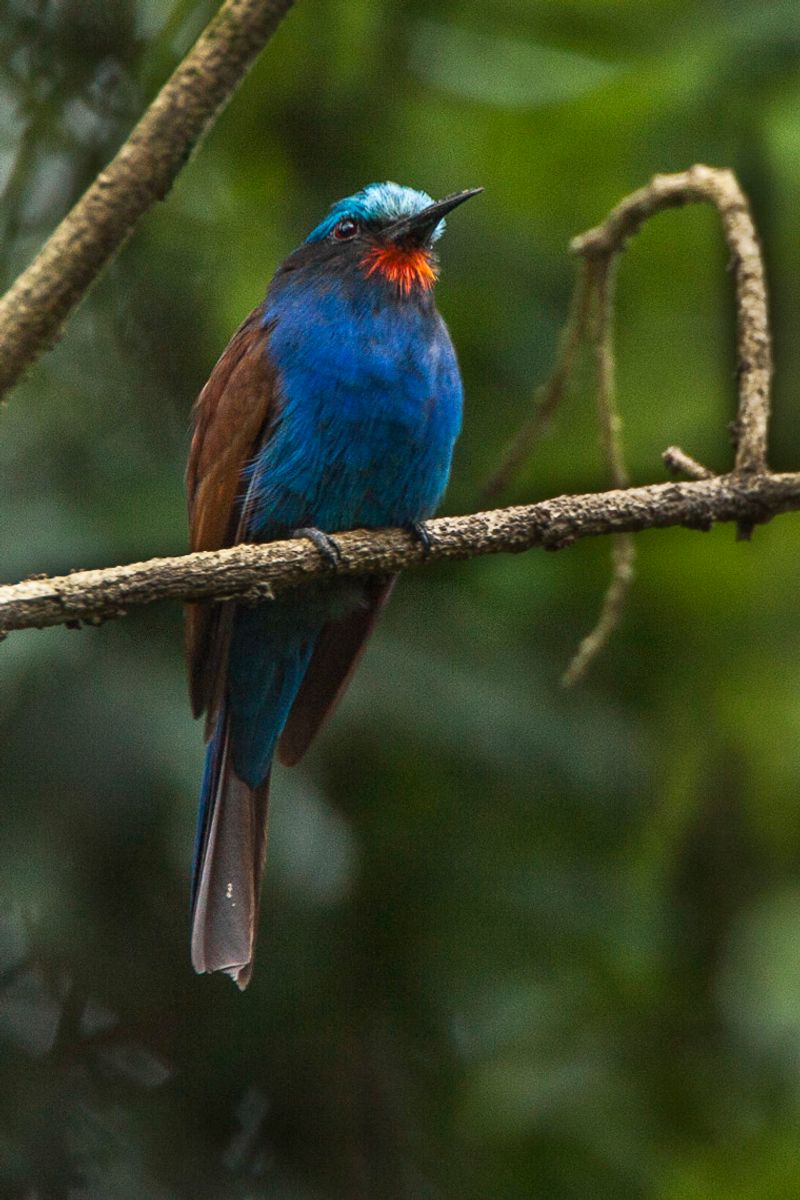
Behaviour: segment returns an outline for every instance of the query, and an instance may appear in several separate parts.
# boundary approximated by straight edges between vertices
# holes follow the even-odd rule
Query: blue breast
[[[264,325],[269,330],[267,351],[276,369],[279,394],[278,414],[270,436],[250,467],[250,537],[269,539],[290,528],[312,525],[324,530],[406,524],[432,515],[448,482],[453,446],[461,424],[462,390],[455,354],[445,326],[429,297],[400,298],[382,281],[366,280],[360,272],[326,274],[299,272],[277,276],[266,299]]]

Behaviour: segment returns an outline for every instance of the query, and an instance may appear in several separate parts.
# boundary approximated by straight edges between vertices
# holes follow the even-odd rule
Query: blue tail
[[[192,886],[192,961],[197,972],[226,971],[244,989],[250,977],[258,919],[260,887],[266,852],[270,769],[276,745],[311,658],[320,627],[302,622],[302,614],[282,604],[237,609],[228,664],[228,686],[207,751],[199,808]]]

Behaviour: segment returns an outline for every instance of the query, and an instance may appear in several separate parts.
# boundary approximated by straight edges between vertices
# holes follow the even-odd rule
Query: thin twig
[[[609,470],[613,487],[622,488],[629,486],[629,474],[624,459],[621,438],[622,423],[616,402],[615,363],[613,340],[613,319],[614,261],[611,256],[593,259],[590,270],[593,280],[594,302],[590,327],[596,374],[596,403],[601,442]]]
[[[159,199],[163,200],[192,151],[241,81],[294,0],[227,0],[143,116],[124,145],[50,237],[42,250],[0,301],[0,398],[35,360],[58,339],[63,324],[148,209]]]
[[[615,488],[626,488],[629,483],[629,474],[625,462],[621,436],[622,424],[616,401],[615,366],[613,339],[613,299],[615,260],[612,254],[594,257],[587,263],[592,280],[593,301],[590,328],[596,373],[596,404],[601,441],[612,484]],[[583,640],[561,678],[562,686],[572,687],[583,679],[593,661],[605,647],[621,618],[634,575],[635,549],[630,532],[612,536],[612,573],[595,626]]]
[[[500,464],[483,489],[480,497],[487,502],[495,500],[506,491],[532,452],[540,437],[552,419],[566,392],[574,372],[579,350],[586,333],[591,297],[591,272],[588,264],[583,263],[575,282],[567,318],[561,333],[555,366],[551,375],[535,392],[531,413],[523,423],[504,453]]]
[[[561,677],[562,687],[572,687],[583,679],[592,662],[607,644],[611,636],[619,624],[634,577],[635,547],[631,533],[615,534],[612,541],[612,577],[605,593],[599,616],[593,629],[580,643],[571,661]]]
[[[800,510],[800,474],[753,474],[740,472],[707,480],[665,483],[585,495],[560,497],[527,506],[519,506],[427,522],[433,544],[427,549],[405,530],[353,531],[335,535],[342,556],[335,575],[348,576],[383,573],[438,560],[462,560],[485,554],[522,551],[536,547],[558,550],[586,537],[676,526],[707,530],[716,522],[762,522],[780,513]],[[253,602],[269,599],[301,585],[333,578],[328,564],[305,539],[259,545],[242,545],[214,552],[203,552],[22,583],[0,587],[0,629],[6,630],[85,622],[92,624],[123,615],[131,608],[170,598],[184,600],[231,599]]]
[[[669,471],[675,475],[684,475],[688,478],[695,479],[710,479],[714,477],[714,472],[686,453],[679,446],[669,446],[662,454],[662,460]]]

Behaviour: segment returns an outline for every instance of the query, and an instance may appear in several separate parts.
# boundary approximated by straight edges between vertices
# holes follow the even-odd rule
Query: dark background
[[[410,572],[403,580],[345,702],[301,769],[277,772],[259,956],[249,992],[191,974],[188,952],[188,880],[203,736],[188,714],[178,605],[158,605],[96,630],[14,633],[0,648],[0,1188],[2,1197],[429,1200],[787,1200],[800,1194],[800,577],[797,516],[782,517],[741,545],[730,528],[639,535],[638,578],[619,632],[583,687],[566,694],[558,676],[595,616],[608,574],[609,542]],[[206,142],[0,416],[0,544],[4,579],[181,552],[186,544],[182,477],[190,405],[232,330],[262,295],[275,266],[341,195],[386,177],[439,194],[481,184],[487,192],[451,219],[438,298],[460,354],[468,403],[446,511],[468,512],[551,365],[574,274],[566,243],[652,174],[702,161],[734,167],[752,199],[770,270],[778,370],[771,465],[797,470],[800,284],[800,22],[795,2],[666,0],[305,1],[292,13]],[[214,9],[208,2],[4,0],[0,8],[0,277],[8,284],[119,144]],[[621,409],[634,481],[662,480],[661,450],[675,440],[717,470],[727,467],[735,389],[730,278],[715,213],[697,207],[660,216],[632,244],[621,271],[617,318]],[[507,501],[606,487],[586,373]]]

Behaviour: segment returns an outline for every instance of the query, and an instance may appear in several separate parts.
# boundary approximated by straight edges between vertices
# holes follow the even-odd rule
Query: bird
[[[435,513],[447,484],[462,417],[462,385],[455,350],[432,296],[439,270],[436,249],[448,213],[484,189],[466,189],[436,201],[423,191],[389,182],[371,184],[332,205],[327,215],[277,269],[264,298],[233,335],[194,404],[186,480],[191,550],[212,550],[239,543],[308,537],[332,569],[338,556],[334,532],[356,528],[407,527],[428,547],[425,521]],[[273,758],[289,766],[298,762],[345,689],[396,579],[392,575],[337,580],[334,568],[314,587],[260,603],[198,602],[186,605],[185,640],[193,714],[206,716],[206,754],[200,794],[191,895],[191,957],[197,973],[225,972],[244,990],[252,974],[267,837],[267,811]]]

